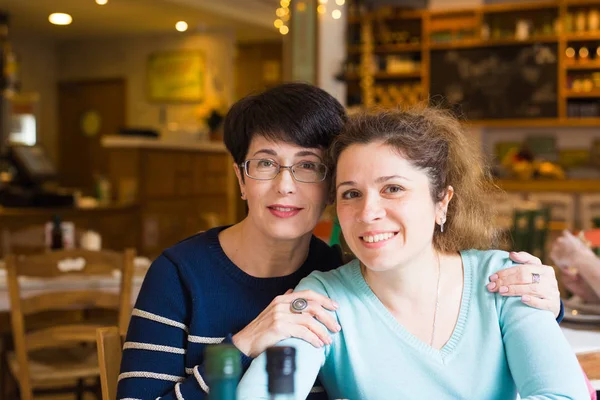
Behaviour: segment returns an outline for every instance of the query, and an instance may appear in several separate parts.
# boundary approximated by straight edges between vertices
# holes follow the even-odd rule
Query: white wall
[[[45,148],[51,158],[56,162],[58,153],[57,144],[57,87],[56,83],[57,77],[57,59],[55,51],[55,43],[49,39],[20,37],[11,35],[11,43],[18,58],[20,68],[21,92],[36,92],[40,95],[39,118],[37,122],[38,136],[38,143]]]
[[[58,48],[59,80],[63,81],[122,77],[126,79],[127,89],[127,124],[131,127],[140,127],[159,128],[160,104],[150,103],[146,96],[146,63],[150,54],[159,51],[200,50],[205,53],[207,62],[206,98],[223,97],[227,104],[231,104],[234,94],[234,72],[235,38],[233,34],[222,32],[208,35],[200,34],[103,40],[62,43]],[[184,125],[193,121],[198,104],[192,105],[167,105],[167,115],[169,122],[176,121]],[[214,84],[215,80],[224,88],[219,92]]]

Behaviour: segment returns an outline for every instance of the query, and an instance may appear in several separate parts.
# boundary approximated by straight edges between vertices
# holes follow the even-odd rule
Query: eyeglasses
[[[290,166],[283,166],[270,159],[249,159],[240,164],[240,167],[244,169],[246,175],[250,178],[257,180],[272,180],[280,173],[281,169],[289,169],[292,175],[296,181],[306,183],[316,183],[321,182],[326,178],[327,172],[327,166],[319,162],[303,161]]]

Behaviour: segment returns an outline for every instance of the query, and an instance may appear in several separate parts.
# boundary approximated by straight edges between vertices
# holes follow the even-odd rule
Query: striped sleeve
[[[175,399],[180,400],[185,398],[204,399],[208,390],[203,375],[204,365],[198,365],[192,368],[185,368],[186,350],[189,342],[193,343],[201,338],[190,335],[188,326],[192,310],[190,296],[182,282],[178,267],[163,254],[154,261],[147,274],[136,302],[132,315],[124,347],[117,393],[117,399]]]

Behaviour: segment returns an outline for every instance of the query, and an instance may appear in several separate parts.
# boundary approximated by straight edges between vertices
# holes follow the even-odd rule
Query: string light
[[[343,6],[345,4],[345,0],[336,0],[336,4],[339,6]]]
[[[184,32],[187,31],[188,27],[188,24],[184,21],[178,21],[175,26],[176,30],[180,32]]]
[[[289,7],[291,3],[291,0],[280,0],[279,3],[280,7],[276,9],[275,13],[277,17],[274,22],[274,27],[279,30],[279,31],[283,36],[289,33],[289,28],[286,24],[290,19],[290,11]]]
[[[341,11],[337,9],[332,11],[332,15],[333,19],[340,19],[341,17]]]

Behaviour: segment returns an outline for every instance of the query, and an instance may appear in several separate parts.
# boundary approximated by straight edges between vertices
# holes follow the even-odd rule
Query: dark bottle
[[[271,347],[267,349],[267,360],[268,388],[271,400],[294,400],[294,373],[296,369],[295,359],[296,351],[294,347]]]
[[[63,238],[63,233],[61,225],[61,220],[59,216],[54,216],[53,219],[51,234],[51,242],[50,249],[55,250],[63,249],[64,245]]]
[[[206,376],[209,389],[208,400],[237,400],[236,390],[241,374],[241,356],[239,351],[235,346],[231,345],[220,344],[218,345],[211,345],[207,347],[205,351],[206,363]]]

